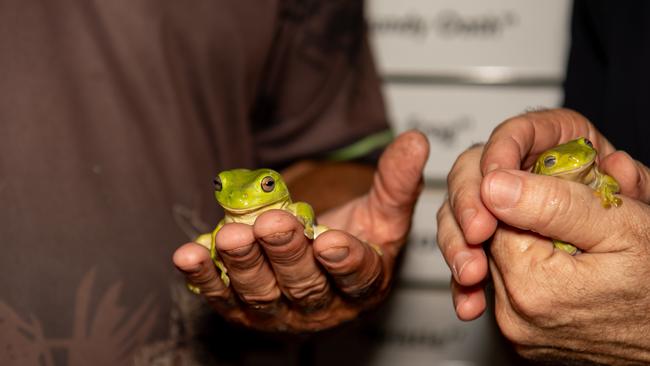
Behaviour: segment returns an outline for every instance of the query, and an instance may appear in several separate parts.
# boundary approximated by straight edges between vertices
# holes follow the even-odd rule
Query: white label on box
[[[457,157],[473,143],[486,141],[494,127],[508,118],[522,113],[527,110],[545,107],[549,108],[559,106],[562,98],[562,90],[558,87],[473,86],[384,84],[384,91],[390,118],[397,133],[412,129],[418,129],[427,135],[431,144],[430,156],[425,171],[425,178],[432,180],[444,180]]]
[[[450,75],[474,74],[483,72],[513,75],[515,77],[537,77],[561,80],[564,72],[567,52],[571,0],[493,0],[489,1],[473,0],[368,0],[367,5],[367,15],[371,37],[379,68],[383,74],[432,75]]]

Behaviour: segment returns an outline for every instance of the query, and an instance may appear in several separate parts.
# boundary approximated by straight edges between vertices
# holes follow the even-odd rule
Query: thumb
[[[601,202],[592,189],[585,185],[552,177],[537,175],[517,170],[497,170],[487,175],[481,185],[481,197],[488,209],[500,220],[507,224],[521,229],[530,230],[550,238],[557,239],[570,243],[587,252],[592,251],[607,252],[620,249],[626,244],[624,240],[610,240],[617,237],[617,230],[625,231],[629,224],[625,220],[634,214],[634,200],[625,200],[621,207],[607,209],[601,206]]]
[[[409,223],[411,214],[416,201],[422,188],[422,173],[429,154],[429,144],[427,138],[420,132],[413,130],[399,135],[387,148],[380,158],[378,166],[369,195],[369,208],[373,215],[378,215],[383,219],[389,220],[404,219]]]

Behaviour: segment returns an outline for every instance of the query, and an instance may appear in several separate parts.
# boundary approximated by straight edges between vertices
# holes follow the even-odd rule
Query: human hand
[[[361,312],[375,305],[386,296],[392,278],[395,259],[406,240],[415,203],[422,186],[422,171],[428,155],[428,141],[418,132],[407,132],[398,137],[386,150],[380,159],[373,185],[369,193],[320,216],[318,222],[332,228],[312,242],[303,235],[303,227],[292,214],[279,210],[271,210],[259,216],[253,226],[241,224],[227,224],[217,234],[216,245],[222,260],[228,269],[231,284],[228,288],[221,282],[207,250],[199,244],[189,242],[176,250],[173,260],[175,264],[186,276],[188,281],[199,288],[202,294],[219,313],[227,319],[255,329],[271,331],[314,331],[331,327],[354,318]]]
[[[498,169],[528,169],[538,154],[560,143],[582,136],[589,138],[599,151],[601,169],[618,179],[622,194],[632,198],[643,198],[648,194],[644,188],[648,181],[640,164],[621,151],[617,151],[584,117],[577,113],[566,109],[556,109],[528,113],[509,119],[495,129],[486,145],[471,148],[459,156],[448,176],[449,198],[438,211],[438,242],[444,257],[452,271],[452,295],[458,317],[464,320],[471,320],[481,315],[486,306],[483,283],[487,276],[488,262],[482,244],[493,235],[497,227],[497,219],[481,200],[481,185],[484,175]]]
[[[524,357],[549,361],[569,360],[588,361],[611,365],[650,363],[650,286],[648,279],[650,272],[650,169],[637,164],[634,171],[626,172],[625,177],[636,176],[637,199],[622,197],[623,203],[620,207],[605,209],[590,187],[582,184],[510,169],[499,169],[486,175],[481,185],[481,196],[486,207],[500,222],[490,244],[490,270],[495,291],[495,313],[500,329]],[[557,238],[577,246],[583,253],[573,256],[555,249],[549,238]]]

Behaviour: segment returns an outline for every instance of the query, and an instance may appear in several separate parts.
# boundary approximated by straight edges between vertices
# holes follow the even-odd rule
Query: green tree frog
[[[614,195],[620,191],[618,182],[612,177],[601,172],[596,165],[597,152],[593,145],[588,139],[582,137],[575,140],[559,145],[544,152],[540,155],[531,171],[536,174],[552,176],[585,184],[591,187],[601,199],[602,206],[607,208],[611,206],[618,207],[622,202],[620,198]],[[553,239],[554,247],[574,255],[579,250],[571,244]]]
[[[229,286],[230,280],[227,274],[227,269],[219,257],[215,245],[215,238],[220,229],[227,223],[241,223],[253,225],[257,217],[264,212],[273,209],[285,210],[293,214],[304,226],[304,235],[312,240],[328,228],[322,225],[316,225],[314,212],[311,206],[304,202],[292,202],[287,186],[280,174],[274,170],[268,169],[249,170],[245,169],[234,169],[220,172],[214,179],[214,194],[217,201],[224,209],[225,215],[212,232],[201,235],[194,241],[209,248],[212,260],[220,271],[220,277],[226,286]],[[190,289],[195,292],[199,290],[190,285]]]

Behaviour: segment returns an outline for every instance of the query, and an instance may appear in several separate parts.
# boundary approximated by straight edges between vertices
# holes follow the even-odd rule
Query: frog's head
[[[597,152],[592,143],[587,139],[583,137],[557,146],[542,153],[538,158],[533,168],[533,173],[545,175],[559,175],[568,174],[581,171],[590,167],[594,164]]]
[[[274,170],[268,169],[249,170],[245,169],[234,169],[221,172],[214,178],[215,190],[215,198],[224,209],[231,212],[240,213],[251,212],[268,205],[289,199],[289,194],[288,189],[280,174]]]

